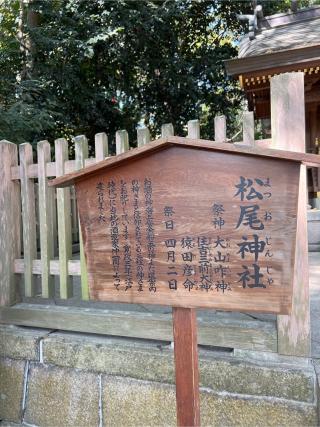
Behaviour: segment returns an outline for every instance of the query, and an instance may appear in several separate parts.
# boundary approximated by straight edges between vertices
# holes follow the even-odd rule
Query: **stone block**
[[[50,426],[69,426],[76,427],[99,426],[99,377],[91,373],[70,369],[65,369],[42,365],[31,364],[29,373],[28,390],[26,405],[25,422],[43,427]]]
[[[103,411],[103,426],[135,427],[144,426],[176,426],[176,417],[175,390],[173,386],[113,377],[103,377],[102,405]],[[316,406],[281,399],[245,397],[226,393],[216,393],[209,391],[201,390],[201,426],[235,426],[239,427],[258,426],[313,426],[317,425]]]
[[[39,340],[47,335],[51,330],[36,329],[26,328],[14,326],[0,325],[0,356],[20,359],[39,360]]]
[[[279,364],[272,365],[267,362],[259,363],[250,363],[243,360],[238,360],[233,358],[227,359],[215,359],[211,358],[201,358],[199,362],[200,368],[200,381],[202,386],[210,388],[216,391],[226,391],[232,393],[259,396],[266,396],[313,403],[315,398],[315,370],[311,367],[305,367],[301,369],[294,366]]]
[[[0,358],[0,420],[5,420],[15,422],[20,422],[22,417],[22,405],[24,381],[25,361],[15,360]]]
[[[113,377],[104,377],[102,383],[102,400],[103,426],[127,427],[150,426],[176,426],[176,414],[175,389],[173,386],[156,383],[146,382]]]
[[[154,381],[174,382],[174,364],[172,351],[165,350],[152,343],[146,343],[128,339],[99,337],[93,337],[77,335],[60,333],[51,335],[43,341],[43,356],[44,362],[55,365],[95,371],[112,375],[135,378]]]
[[[173,350],[154,344],[122,339],[99,337],[92,337],[69,334],[52,334],[43,342],[43,353],[44,361],[51,364],[95,371],[117,376],[168,383],[174,383],[174,371]],[[232,393],[256,395],[261,396],[270,396],[294,400],[310,402],[314,402],[315,374],[313,367],[299,367],[286,364],[250,362],[240,358],[219,356],[208,351],[200,351],[200,379],[201,385],[219,392],[224,391]]]
[[[300,426],[317,426],[317,413],[316,406],[309,404],[280,399],[270,398],[265,397],[257,398],[223,394],[214,394],[207,391],[202,391],[201,396],[201,423],[203,426],[228,427],[268,426],[272,427],[277,426],[285,427]]]

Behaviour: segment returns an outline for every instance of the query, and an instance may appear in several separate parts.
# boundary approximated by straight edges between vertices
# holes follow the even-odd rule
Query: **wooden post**
[[[176,385],[177,419],[177,425],[180,427],[189,426],[191,427],[200,426],[200,415],[199,382],[197,336],[197,328],[196,309],[173,307],[173,322],[174,344],[175,367]]]
[[[23,222],[23,243],[24,265],[24,279],[25,297],[31,297],[36,295],[35,281],[33,275],[33,260],[35,260],[37,256],[36,237],[36,231],[35,196],[33,179],[28,177],[28,167],[33,164],[33,153],[31,144],[25,143],[19,146],[20,161],[21,181],[22,218]]]
[[[226,125],[226,117],[223,115],[219,116],[216,116],[214,119],[214,128],[215,133],[214,140],[216,142],[225,142],[227,138]]]
[[[52,217],[52,227],[53,233],[52,231],[53,239],[52,243],[53,245],[53,253],[54,257],[58,256],[58,225],[57,210],[56,189],[50,187],[49,190],[51,194],[50,197],[51,201]]]
[[[174,129],[172,123],[166,123],[168,124],[163,124],[161,127],[161,138],[164,138],[175,135],[174,134]]]
[[[11,167],[18,165],[17,145],[4,140],[0,142],[0,237],[0,306],[10,306],[16,302],[15,276],[14,271],[14,260],[20,257],[21,252],[20,241],[20,213],[21,209],[20,200],[20,190],[18,181],[11,180]]]
[[[53,189],[48,187],[47,173],[46,169],[47,163],[51,161],[51,151],[49,141],[41,141],[37,144],[38,166],[39,200],[38,199],[39,207],[40,246],[41,252],[41,276],[42,298],[50,298],[54,296],[55,289],[54,284],[54,277],[50,273],[50,262],[54,257],[53,252],[54,248],[53,241],[53,228],[52,223],[53,205],[52,207],[53,199]]]
[[[71,210],[70,195],[70,188],[57,188],[57,205],[58,227],[59,257],[59,266],[60,272],[59,276],[60,280],[60,299],[66,299],[73,296],[73,286],[71,277],[69,276],[68,263],[72,258]],[[68,159],[68,146],[67,141],[63,138],[55,140],[56,174],[57,177],[65,174],[65,163]]]
[[[76,241],[77,241],[79,234],[79,222],[77,210],[77,205],[75,187],[73,186],[71,187],[70,188],[70,193],[71,213],[71,223],[72,239],[72,243]]]
[[[188,126],[188,132],[187,137],[190,138],[195,139],[199,139],[200,137],[200,124],[199,120],[189,120],[188,123],[187,128]]]
[[[138,128],[137,131],[137,143],[138,147],[144,146],[145,145],[150,142],[150,132],[148,128],[146,127],[142,127],[144,128]]]
[[[87,268],[82,235],[80,220],[79,221],[79,235],[80,257],[81,279],[81,286],[82,300],[89,300],[89,288]],[[88,158],[88,143],[87,138],[83,135],[74,137],[75,145],[75,151],[76,171],[85,167],[85,159]]]
[[[104,133],[99,133],[95,135],[95,157],[97,162],[104,160],[108,155],[108,136]]]
[[[255,141],[254,134],[254,113],[251,111],[245,111],[243,114],[243,142],[245,145],[254,146]]]
[[[129,145],[128,132],[125,130],[120,130],[116,132],[116,154],[120,154],[125,152],[129,150]]]
[[[291,315],[281,315],[277,316],[278,334],[278,352],[282,354],[309,357],[310,353],[310,320],[309,285],[307,230],[307,200],[306,167],[302,165],[301,167],[298,209],[295,262],[293,286],[293,302]],[[273,148],[305,152],[305,114],[304,91],[304,73],[289,73],[276,76],[271,79],[271,109],[272,143]]]

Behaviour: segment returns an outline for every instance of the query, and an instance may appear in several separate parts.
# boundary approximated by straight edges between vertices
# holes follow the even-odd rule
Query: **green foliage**
[[[3,0],[0,4],[1,31],[0,38],[0,137],[19,143],[27,140],[32,142],[42,139],[52,139],[63,136],[68,138],[75,134],[85,133],[92,143],[94,133],[104,131],[112,135],[118,129],[124,128],[128,130],[132,141],[135,137],[135,129],[138,122],[149,126],[153,136],[159,135],[161,123],[172,122],[177,133],[183,134],[186,121],[200,117],[203,137],[212,138],[214,129],[213,119],[216,114],[226,114],[231,132],[242,98],[236,82],[226,77],[223,60],[236,56],[236,44],[246,25],[238,22],[235,13],[251,11],[250,1],[186,0],[49,0],[32,0],[24,11],[19,10],[20,0]],[[276,2],[264,2],[266,8],[276,10],[287,5],[287,0]]]
[[[74,133],[86,133],[91,139],[96,132],[105,131],[112,134],[117,129],[126,128],[133,138],[137,122],[150,126],[153,135],[159,134],[160,125],[165,122],[173,122],[177,132],[181,133],[187,120],[200,116],[205,128],[205,136],[212,136],[214,115],[223,112],[230,116],[237,108],[241,96],[234,82],[225,78],[223,60],[235,55],[234,38],[239,34],[240,26],[234,16],[236,9],[227,2],[209,1],[194,2],[190,0],[166,1],[111,1],[57,0],[45,2],[34,0],[23,14],[23,38],[18,39],[19,1],[6,1],[1,4],[2,27],[7,30],[1,34],[1,48],[0,71],[4,77],[0,89],[0,136],[18,142],[70,135]],[[28,25],[28,15],[35,11],[37,18],[37,25]],[[21,43],[27,45],[27,49],[21,49]]]

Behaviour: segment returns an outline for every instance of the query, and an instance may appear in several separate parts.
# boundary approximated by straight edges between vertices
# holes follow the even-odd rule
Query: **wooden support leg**
[[[200,426],[199,382],[198,360],[197,337],[197,322],[195,309],[179,308],[173,307],[173,314],[174,349],[175,361],[176,390],[177,412],[177,423],[179,427],[191,426],[193,427]]]

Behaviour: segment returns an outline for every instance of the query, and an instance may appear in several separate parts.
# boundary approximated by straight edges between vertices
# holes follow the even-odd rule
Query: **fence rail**
[[[77,214],[74,188],[59,188],[55,190],[48,186],[48,180],[99,162],[109,156],[107,134],[100,133],[95,136],[95,157],[88,158],[88,142],[85,136],[77,136],[73,139],[75,158],[70,160],[68,142],[62,138],[56,140],[54,146],[55,162],[51,157],[51,147],[48,141],[40,141],[37,145],[37,163],[33,163],[33,153],[31,145],[26,143],[19,146],[19,159],[16,145],[6,141],[0,141],[0,260],[0,321],[15,324],[135,337],[171,340],[171,315],[164,315],[100,309],[57,306],[55,298],[59,295],[60,300],[74,299],[73,278],[79,276],[81,281],[81,301],[87,301],[89,294],[85,258]],[[259,321],[241,316],[237,319],[228,318],[228,314],[213,316],[209,320],[200,317],[200,344],[276,352],[281,348],[282,353],[305,356],[309,354],[308,344],[309,336],[305,328],[309,317],[307,287],[304,280],[300,279],[303,292],[297,288],[293,316],[279,316],[278,323],[281,327],[281,343],[275,321]],[[286,94],[290,99],[286,101],[292,111],[283,111],[281,124],[274,116],[274,127],[278,132],[291,121],[291,114],[296,118],[295,129],[299,124],[299,117],[294,116],[295,104],[301,106],[300,92],[303,85],[296,74],[290,77],[291,94]],[[243,112],[243,135],[240,144],[271,147],[277,138],[255,141],[253,112]],[[223,115],[215,118],[215,142],[228,141],[226,119]],[[116,132],[116,155],[129,150],[128,132],[120,130]],[[19,274],[23,276],[24,297],[36,298],[40,302],[43,298],[43,305],[19,301],[19,295],[16,291],[16,279]],[[199,120],[190,120],[187,125],[187,138],[201,138]],[[151,141],[148,128],[139,128],[137,132],[137,145],[142,146]],[[80,260],[72,259],[72,244],[79,236]],[[161,131],[162,137],[174,135],[173,124],[163,124]],[[273,89],[281,87],[283,80],[271,81]],[[41,276],[41,287],[37,283],[37,276]],[[152,321],[152,331],[145,326]],[[272,103],[283,102],[273,97]],[[293,324],[296,329],[293,336],[291,329]],[[300,230],[303,234],[303,224]]]

